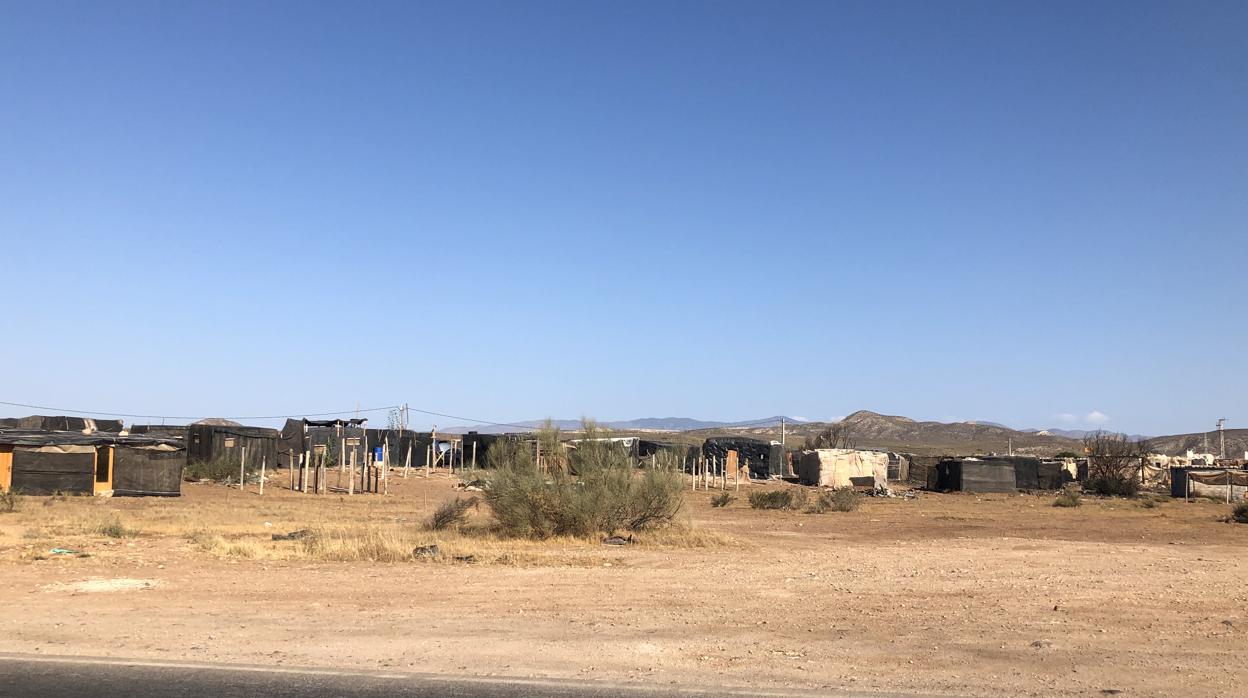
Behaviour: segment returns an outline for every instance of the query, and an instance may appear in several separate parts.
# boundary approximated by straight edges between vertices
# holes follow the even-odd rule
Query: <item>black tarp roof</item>
[[[316,420],[302,419],[303,423],[309,426],[316,427],[358,427],[367,422],[367,418],[352,418],[350,419]]]
[[[135,435],[121,436],[115,433],[99,432],[88,434],[72,431],[28,430],[10,430],[0,429],[0,444],[19,446],[37,446],[82,445],[86,446],[117,445],[136,447],[166,445],[182,448],[181,440],[147,435]]]

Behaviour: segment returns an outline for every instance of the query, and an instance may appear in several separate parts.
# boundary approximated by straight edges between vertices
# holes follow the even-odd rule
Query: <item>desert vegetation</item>
[[[609,433],[586,420],[583,439],[568,450],[559,443],[557,430],[550,428],[539,430],[537,443],[544,444],[540,465],[519,452],[515,445],[501,442],[492,445],[486,456],[492,469],[478,478],[483,481],[483,499],[493,516],[497,531],[509,536],[540,539],[558,536],[587,536],[597,533],[610,535],[621,531],[632,532],[671,525],[684,504],[684,481],[681,471],[667,467],[646,467],[638,470],[633,458],[619,443],[607,440]]]

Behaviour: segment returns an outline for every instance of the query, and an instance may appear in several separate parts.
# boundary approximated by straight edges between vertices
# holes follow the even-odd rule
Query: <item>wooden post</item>
[[[293,493],[295,489],[295,472],[297,460],[297,457],[292,447],[290,454],[289,463],[290,473],[289,471],[290,479],[290,489]]]
[[[426,449],[426,478],[431,477],[431,467],[432,449],[432,445],[428,445]]]
[[[244,489],[245,461],[246,451],[246,446],[241,446],[240,468],[239,488],[242,492]]]
[[[356,454],[356,449],[353,449],[351,453],[350,464],[350,471],[348,477],[348,494],[352,496],[355,492],[355,476]]]
[[[477,466],[476,459],[477,446],[477,442],[475,439],[472,443],[472,469],[475,470]]]
[[[267,458],[262,456],[262,464],[260,476],[259,490],[259,494],[262,496],[264,492],[265,477],[266,465]]]
[[[300,489],[302,493],[307,493],[308,479],[310,465],[311,455],[310,451],[305,450],[301,457]]]
[[[408,475],[411,466],[412,448],[412,443],[410,440],[409,443],[406,454],[403,477],[406,479]]]

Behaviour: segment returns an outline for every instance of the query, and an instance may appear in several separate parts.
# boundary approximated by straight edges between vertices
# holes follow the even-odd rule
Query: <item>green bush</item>
[[[240,459],[224,455],[209,461],[188,461],[184,473],[184,479],[189,481],[204,480],[224,483],[228,482],[237,484],[240,467]],[[245,476],[251,476],[258,473],[260,466],[259,462],[248,463]]]
[[[751,508],[769,510],[793,510],[803,508],[807,501],[807,493],[805,489],[792,489],[757,491],[750,492],[748,498]]]
[[[569,468],[549,468],[547,473],[539,472],[530,458],[515,450],[500,450],[491,464],[493,469],[486,478],[484,498],[503,534],[522,537],[543,538],[560,535],[587,536],[596,533],[611,534],[620,531],[633,531],[670,524],[683,505],[684,489],[682,472],[652,468],[637,471],[627,451],[610,442],[583,442],[568,455]]]
[[[843,512],[850,512],[855,510],[859,507],[862,497],[852,488],[847,487],[829,491],[821,491],[813,504],[806,509],[807,513],[818,514],[826,513],[830,511]]]
[[[1082,506],[1082,493],[1077,487],[1067,486],[1063,490],[1055,499],[1053,503],[1053,507],[1059,507],[1070,508]]]
[[[729,492],[722,492],[713,496],[710,501],[712,507],[720,508],[728,505],[735,499]]]
[[[1231,519],[1238,523],[1248,524],[1248,499],[1235,504],[1232,508]]]
[[[441,530],[462,525],[466,521],[469,510],[478,506],[479,502],[478,497],[457,498],[444,502],[436,508],[430,519],[429,528],[433,530]]]
[[[523,442],[504,438],[494,442],[487,448],[484,459],[484,467],[496,470],[507,468],[533,468],[533,453],[530,444]]]

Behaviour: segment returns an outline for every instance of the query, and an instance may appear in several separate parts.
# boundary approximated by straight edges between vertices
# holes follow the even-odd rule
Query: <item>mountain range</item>
[[[1063,452],[1082,453],[1082,438],[1091,432],[1082,430],[1050,429],[1013,429],[1000,423],[985,421],[944,422],[915,420],[906,417],[861,410],[834,422],[815,422],[789,417],[776,416],[739,422],[701,420],[684,417],[648,418],[603,422],[598,423],[622,435],[654,434],[668,440],[696,443],[710,436],[740,435],[773,440],[786,439],[787,445],[800,447],[806,440],[831,427],[843,433],[853,447],[936,455],[1003,453],[1010,452],[1048,456]],[[1178,455],[1189,449],[1202,451],[1207,440],[1210,450],[1216,452],[1218,445],[1216,433],[1199,433],[1149,438],[1151,451]],[[547,420],[533,420],[504,425],[485,425],[478,427],[453,427],[442,431],[453,434],[474,431],[482,433],[499,433],[523,431],[539,427]],[[1248,429],[1226,431],[1227,455],[1238,456],[1248,449]],[[565,431],[575,431],[581,427],[580,420],[552,420],[554,425]],[[781,419],[787,424],[782,437]]]

